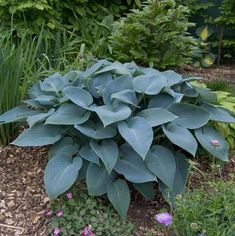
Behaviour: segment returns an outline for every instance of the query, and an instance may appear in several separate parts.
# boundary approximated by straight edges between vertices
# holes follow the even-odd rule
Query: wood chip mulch
[[[47,236],[47,223],[44,216],[45,209],[49,199],[44,192],[43,181],[43,172],[47,158],[47,150],[43,148],[22,148],[11,146],[0,147],[0,236],[16,236],[20,235],[37,236]]]

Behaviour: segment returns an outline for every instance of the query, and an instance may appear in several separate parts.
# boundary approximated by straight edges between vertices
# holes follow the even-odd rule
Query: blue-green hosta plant
[[[153,199],[155,194],[154,183],[158,182],[164,197],[173,196],[183,190],[189,166],[186,156],[195,156],[199,145],[218,158],[224,161],[228,161],[228,145],[217,131],[207,125],[210,120],[225,122],[234,122],[235,120],[228,112],[215,106],[216,100],[216,95],[208,89],[193,87],[189,82],[199,78],[184,78],[171,70],[160,72],[154,69],[137,67],[134,63],[121,64],[117,62],[112,63],[102,59],[85,71],[72,71],[63,76],[57,73],[35,84],[29,91],[27,99],[19,106],[7,112],[0,116],[0,122],[4,123],[13,122],[26,122],[28,126],[11,144],[22,146],[35,146],[52,145],[49,151],[49,161],[46,167],[44,179],[46,191],[51,198],[55,198],[66,191],[77,181],[85,180],[89,194],[95,196],[106,195],[123,219],[126,216],[130,201],[130,193],[129,186],[132,185],[148,199]],[[216,139],[216,146],[212,144]]]

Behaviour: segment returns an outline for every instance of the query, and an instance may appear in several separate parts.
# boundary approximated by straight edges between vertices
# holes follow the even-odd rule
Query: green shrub
[[[183,195],[182,199],[178,200],[176,209],[174,215],[173,227],[177,236],[187,235],[188,236],[196,236],[200,235],[213,236],[230,236],[234,235],[235,229],[235,191],[234,182],[222,182],[205,184],[205,186]]]
[[[80,185],[74,187],[71,191],[73,195],[73,199],[67,199],[66,195],[60,197],[59,200],[52,202],[52,209],[54,214],[60,210],[64,213],[62,217],[58,217],[54,216],[51,221],[50,226],[50,230],[52,233],[54,228],[59,227],[61,230],[62,235],[79,235],[86,225],[90,225],[93,230],[97,236],[120,236],[118,235],[133,236],[134,225],[130,222],[126,221],[122,221],[117,213],[113,209],[110,205],[105,204],[104,200],[93,198],[95,197],[88,196],[84,188]]]
[[[113,58],[123,61],[127,61],[134,60],[142,65],[147,65],[162,68],[181,66],[190,62],[192,53],[195,51],[195,41],[187,32],[188,28],[194,25],[188,22],[188,12],[189,14],[188,7],[178,6],[171,0],[157,1],[159,0],[148,0],[144,5],[142,10],[134,10],[124,18],[114,24],[114,29],[111,36],[110,43],[112,48]]]
[[[102,59],[85,71],[71,71],[63,76],[57,73],[37,83],[29,90],[28,97],[23,103],[29,106],[22,105],[11,110],[0,116],[0,122],[5,123],[20,121],[27,121],[29,128],[23,131],[12,144],[20,146],[40,146],[54,144],[49,151],[50,160],[46,166],[44,179],[46,191],[51,198],[55,198],[66,191],[79,179],[85,179],[89,195],[97,196],[106,195],[123,219],[126,215],[130,201],[130,191],[126,179],[147,198],[153,199],[155,194],[153,183],[158,180],[163,196],[180,193],[184,187],[189,166],[185,154],[195,156],[198,148],[198,142],[209,152],[219,159],[228,161],[228,145],[220,134],[206,124],[211,120],[226,122],[234,122],[235,120],[229,113],[213,105],[215,94],[207,89],[192,87],[188,82],[196,79],[195,77],[189,78],[183,78],[178,74],[172,71],[160,72],[154,69],[137,67],[134,63],[121,64],[117,62],[112,63]],[[217,145],[212,144],[215,139]]]

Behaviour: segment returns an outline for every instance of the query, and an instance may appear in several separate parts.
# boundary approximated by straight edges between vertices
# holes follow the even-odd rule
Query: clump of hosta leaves
[[[225,122],[235,122],[234,118],[225,110],[215,106],[217,95],[208,89],[194,87],[188,83],[199,78],[184,78],[180,75],[172,71],[161,72],[155,69],[138,67],[133,63],[120,64],[101,60],[85,71],[72,71],[65,75],[55,74],[42,81],[37,82],[29,91],[27,100],[23,101],[23,105],[15,108],[0,116],[0,122],[5,123],[26,121],[29,127],[22,132],[12,144],[20,146],[40,146],[52,144],[49,153],[49,161],[46,167],[44,179],[46,191],[51,198],[55,198],[66,191],[77,181],[85,179],[89,195],[96,196],[106,195],[123,219],[126,216],[130,201],[130,194],[129,185],[132,185],[146,197],[152,199],[155,194],[154,183],[158,181],[162,194],[167,197],[172,196],[183,191],[189,166],[186,156],[195,156],[198,149],[198,143],[205,149],[216,157],[224,161],[228,161],[228,145],[222,136],[214,129],[207,125],[210,120]]]
[[[95,198],[87,195],[85,189],[80,185],[78,186],[74,186],[70,192],[65,195],[63,195],[57,200],[53,202],[50,210],[51,214],[48,216],[51,220],[49,226],[49,231],[53,233],[54,229],[59,229],[62,235],[81,235],[81,232],[83,232],[85,227],[88,225],[94,234],[94,235],[101,236],[120,236],[118,235],[133,236],[134,225],[128,221],[122,221],[119,216],[112,207],[105,205],[105,202],[100,199]]]

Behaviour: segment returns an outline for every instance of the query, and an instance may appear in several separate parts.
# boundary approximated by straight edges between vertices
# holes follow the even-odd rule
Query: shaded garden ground
[[[46,159],[47,150],[44,148],[20,148],[12,146],[0,148],[0,183],[1,187],[0,198],[0,236],[23,235],[36,236],[47,235],[47,220],[44,216],[45,209],[48,207],[49,200],[44,192],[43,183],[43,171],[46,163]],[[129,211],[129,214],[138,229],[135,236],[142,236],[146,235],[146,232],[151,232],[158,236],[163,236],[163,234],[156,232],[156,224],[154,221],[154,215],[159,210],[167,206],[160,196],[157,196],[157,200],[151,203],[144,200],[141,196],[137,194],[133,202]],[[209,176],[210,172],[210,168],[206,159],[199,166],[199,162],[195,161],[197,168],[204,172],[204,177],[197,171],[195,171],[190,181],[190,188],[193,189],[205,181],[204,178]],[[232,179],[235,172],[235,157],[232,157],[230,163],[224,165],[221,169],[221,177],[219,173],[217,178]]]

